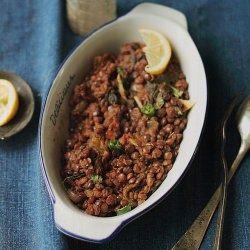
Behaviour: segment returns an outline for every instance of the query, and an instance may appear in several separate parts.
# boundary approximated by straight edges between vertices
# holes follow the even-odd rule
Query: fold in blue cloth
[[[61,60],[61,52],[62,8],[60,0],[50,1],[16,1],[2,0],[0,4],[1,13],[0,20],[0,68],[18,74],[28,82],[34,93],[36,104],[35,113],[31,122],[26,129],[16,136],[0,143],[0,249],[63,249],[67,244],[65,237],[61,235],[53,225],[53,218],[52,207],[40,173],[37,143],[37,130],[41,99],[48,83],[52,80],[52,76]]]
[[[41,176],[37,145],[37,129],[41,102],[47,87],[52,80],[60,63],[69,51],[83,39],[70,31],[66,22],[64,1],[1,0],[0,5],[1,12],[0,19],[0,68],[20,75],[29,83],[35,95],[36,107],[34,116],[28,127],[14,137],[4,141],[0,141],[0,249],[124,249],[170,249],[190,225],[205,205],[219,183],[220,163],[217,151],[217,125],[225,109],[235,93],[245,85],[250,86],[250,78],[248,73],[250,66],[249,53],[250,35],[249,31],[250,15],[250,2],[246,0],[218,1],[213,0],[165,1],[151,1],[175,8],[183,12],[187,16],[189,31],[202,57],[207,75],[209,91],[208,116],[203,138],[192,166],[178,187],[158,206],[123,229],[111,242],[101,245],[92,244],[71,239],[61,234],[56,228],[53,221],[53,208]],[[223,249],[242,250],[250,249],[250,206],[249,202],[250,184],[250,156],[248,153],[238,172],[230,184],[223,237]],[[233,161],[239,146],[239,137],[237,133],[235,124],[232,120],[229,124],[229,130],[227,154],[229,164]],[[130,0],[117,0],[118,15],[125,14],[135,4],[142,1]],[[214,218],[202,245],[201,249],[211,249],[215,230],[215,218]]]

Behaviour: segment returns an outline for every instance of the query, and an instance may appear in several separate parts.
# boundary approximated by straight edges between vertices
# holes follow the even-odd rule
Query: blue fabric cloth
[[[250,15],[250,2],[246,0],[219,1],[211,0],[200,0],[178,1],[172,0],[152,1],[181,10],[187,16],[189,31],[201,55],[206,71],[210,96],[208,106],[207,122],[201,144],[194,161],[190,169],[176,189],[158,206],[145,215],[131,223],[120,232],[115,239],[108,243],[100,245],[77,241],[61,234],[54,226],[52,206],[40,172],[37,144],[37,129],[41,103],[45,90],[53,78],[58,67],[69,51],[83,39],[69,31],[65,16],[65,2],[60,0],[46,0],[42,1],[22,0],[0,0],[1,13],[0,18],[0,69],[12,71],[24,78],[30,85],[35,95],[36,107],[34,116],[28,127],[14,137],[6,141],[0,141],[0,249],[104,249],[128,249],[132,250],[143,249],[170,249],[190,225],[205,205],[213,193],[219,182],[219,159],[217,143],[217,125],[226,107],[235,94],[245,85],[250,86],[250,78],[249,74],[250,64],[249,53],[250,35],[249,31]],[[223,238],[223,249],[242,250],[250,249],[250,205],[249,201],[250,185],[250,155],[249,152],[230,185]],[[228,162],[232,163],[239,147],[239,138],[233,118],[229,125],[229,131],[227,152]],[[130,0],[117,0],[117,7],[118,15],[125,14],[137,3],[142,1]],[[211,249],[214,235],[216,218],[214,218],[202,245],[201,249]]]

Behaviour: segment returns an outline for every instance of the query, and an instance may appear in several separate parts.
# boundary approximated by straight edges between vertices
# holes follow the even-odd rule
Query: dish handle
[[[130,13],[132,14],[149,13],[164,17],[169,19],[180,26],[186,30],[188,29],[187,20],[185,15],[181,12],[175,9],[165,6],[159,4],[151,3],[143,3],[139,4],[132,9]]]
[[[85,214],[78,208],[73,206],[72,203],[70,206],[63,202],[58,198],[53,207],[54,209],[54,216],[55,224],[58,230],[67,235],[74,238],[85,241],[96,243],[102,243],[110,241],[120,230],[124,225],[130,221],[129,218],[125,223],[121,218],[113,217],[104,218],[100,217],[97,217]]]

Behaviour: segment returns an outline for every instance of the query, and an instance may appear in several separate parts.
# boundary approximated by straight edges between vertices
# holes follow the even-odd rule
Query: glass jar
[[[70,28],[76,33],[83,36],[87,34],[100,26],[116,17],[116,0],[67,0],[66,5],[67,17]]]

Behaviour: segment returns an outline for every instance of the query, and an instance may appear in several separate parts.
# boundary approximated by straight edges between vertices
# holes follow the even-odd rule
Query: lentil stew
[[[98,216],[111,216],[123,214],[143,203],[162,183],[171,169],[178,153],[184,130],[188,121],[187,117],[188,111],[182,100],[189,100],[188,85],[179,63],[173,54],[166,69],[161,75],[150,75],[144,71],[147,61],[143,51],[144,43],[131,42],[121,46],[120,53],[116,55],[107,53],[94,58],[91,72],[85,78],[83,82],[75,86],[70,103],[71,110],[70,117],[70,134],[65,143],[61,175],[69,198],[81,209],[88,214]]]

